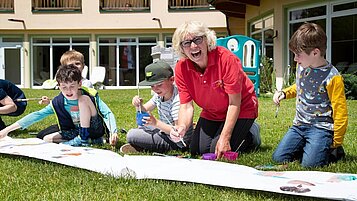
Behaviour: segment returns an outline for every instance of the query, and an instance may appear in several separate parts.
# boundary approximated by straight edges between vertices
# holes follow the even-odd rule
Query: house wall
[[[176,27],[187,21],[194,20],[203,21],[211,28],[219,33],[223,33],[227,32],[225,15],[219,11],[214,10],[204,11],[196,11],[168,12],[168,0],[151,0],[150,12],[120,13],[100,13],[99,4],[99,0],[82,0],[82,12],[75,13],[71,12],[63,12],[55,13],[49,12],[33,13],[31,7],[31,0],[14,0],[15,13],[0,13],[0,36],[18,35],[24,39],[23,45],[24,79],[24,88],[30,88],[32,83],[31,76],[31,63],[30,59],[31,53],[31,36],[36,35],[77,35],[81,34],[90,35],[90,48],[92,52],[89,59],[94,67],[97,63],[96,59],[97,45],[97,35],[101,34],[111,34],[115,35],[122,34],[159,34],[159,43],[165,34],[173,34]],[[24,20],[24,24],[17,22],[7,21],[11,18]],[[161,22],[162,27],[160,27],[158,21],[152,20],[154,18],[159,18]]]
[[[126,30],[126,32],[131,31],[131,29],[158,29],[158,23],[151,18],[161,18],[162,28],[175,28],[184,22],[190,20],[204,20],[213,28],[220,28],[225,27],[225,15],[218,11],[210,10],[212,11],[188,12],[168,12],[168,0],[151,0],[151,11],[148,13],[144,12],[130,13],[100,13],[99,8],[99,0],[82,0],[82,12],[80,13],[65,12],[59,13],[32,13],[31,8],[31,1],[15,0],[15,14],[1,14],[0,20],[1,30],[17,30],[22,29],[21,23],[11,23],[6,19],[11,18],[24,19],[28,30],[72,30],[81,29],[90,30],[94,29],[107,30]]]
[[[228,27],[231,33],[229,34],[234,35],[244,35],[246,34],[245,29],[246,31],[246,24],[245,19],[241,18],[229,17],[228,20]]]

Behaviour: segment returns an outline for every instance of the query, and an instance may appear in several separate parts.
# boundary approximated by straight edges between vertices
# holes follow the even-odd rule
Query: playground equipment
[[[240,35],[235,35],[222,38],[217,38],[217,46],[222,46],[228,49],[236,55],[241,61],[243,67],[243,71],[247,74],[251,81],[253,82],[256,94],[259,96],[260,78],[260,56],[261,58],[260,52],[261,42],[246,36]]]

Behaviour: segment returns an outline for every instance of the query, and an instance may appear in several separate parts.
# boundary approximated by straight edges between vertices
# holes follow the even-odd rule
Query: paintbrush
[[[138,109],[139,113],[142,113],[141,107],[142,105],[141,104],[140,95],[139,88],[139,84],[137,84],[137,95],[139,98],[140,103]]]
[[[177,132],[177,130],[172,124],[163,112],[161,112],[165,119],[167,120],[168,124],[170,124],[170,125],[175,132]],[[185,147],[187,146],[182,137],[180,136],[175,136],[180,138],[180,140]]]
[[[245,138],[240,144],[236,150],[235,152],[238,152],[240,148],[245,141]]]
[[[111,144],[112,134],[113,136],[111,129],[111,125],[110,116],[108,119],[109,123],[108,121],[109,125],[109,128],[110,126],[109,131],[109,142],[111,145],[112,152],[113,151],[115,151],[115,145],[113,145]]]
[[[279,110],[280,104],[281,103],[277,104],[275,114],[275,118],[277,118]],[[283,93],[284,92],[280,91],[278,93],[278,100],[280,97]]]
[[[277,105],[276,108],[275,114],[275,118],[277,118],[279,110],[279,105]]]
[[[282,90],[281,92],[283,85],[283,79],[281,78],[276,78],[276,87],[279,94],[278,94],[279,96],[278,97],[279,99],[282,94]],[[275,118],[277,118],[279,110],[280,105],[279,103],[276,107],[275,116]]]
[[[41,100],[43,98],[27,98],[25,99],[16,99],[13,101],[18,102],[31,101]]]

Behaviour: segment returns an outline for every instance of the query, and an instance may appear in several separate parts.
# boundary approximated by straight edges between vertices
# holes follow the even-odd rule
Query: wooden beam
[[[239,13],[227,11],[220,11],[223,12],[226,16],[230,17],[241,18],[245,18],[245,13]]]
[[[235,3],[234,4],[230,3],[220,3],[222,4],[218,4],[214,7],[217,9],[223,12],[223,11],[227,11],[239,13],[244,13],[245,15],[246,11],[246,6],[245,4],[241,4]]]
[[[214,6],[218,4],[225,3],[238,3],[243,4],[256,6],[260,6],[260,0],[207,0],[208,3]]]
[[[215,8],[215,9],[220,11],[224,13],[226,16],[230,17],[245,18],[246,8],[246,4],[239,3],[228,1],[221,1],[221,2],[216,4],[212,4]]]

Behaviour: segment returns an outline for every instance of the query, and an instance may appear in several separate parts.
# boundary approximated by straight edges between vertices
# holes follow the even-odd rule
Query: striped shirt
[[[178,120],[178,114],[180,105],[178,91],[176,85],[173,85],[173,93],[172,97],[168,100],[164,101],[162,101],[162,97],[159,96],[155,93],[153,96],[150,101],[158,108],[159,119],[163,122],[167,124],[174,125],[174,121]]]

